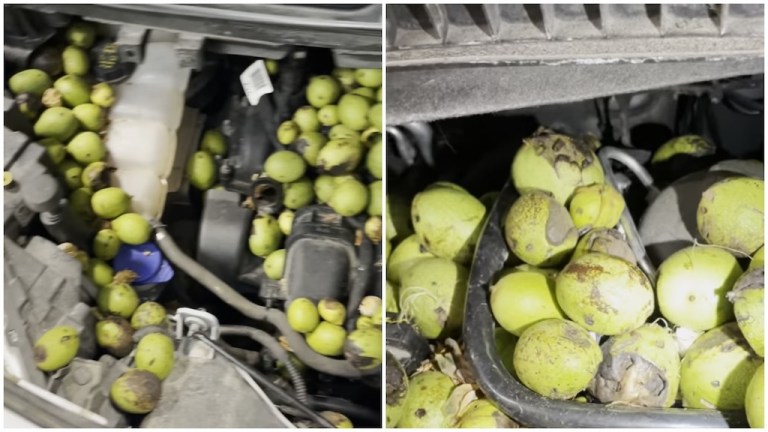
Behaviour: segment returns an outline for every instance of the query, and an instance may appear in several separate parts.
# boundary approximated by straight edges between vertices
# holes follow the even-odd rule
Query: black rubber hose
[[[372,424],[381,424],[381,413],[377,410],[356,404],[344,399],[315,395],[311,395],[309,405],[316,410],[327,410],[339,412],[353,419],[358,419],[363,420]]]
[[[360,303],[365,295],[369,280],[374,258],[373,245],[366,235],[363,235],[361,243],[359,247],[357,267],[354,270],[355,274],[355,278],[352,286],[349,292],[347,306],[348,316],[351,318],[358,316],[356,312]],[[364,230],[363,224],[352,218],[348,219],[356,229]],[[355,319],[347,320],[347,331],[353,331],[355,328]]]
[[[274,357],[284,363],[293,384],[296,398],[305,404],[309,402],[306,384],[299,370],[292,362],[288,353],[280,344],[277,340],[265,331],[253,327],[232,325],[230,326],[220,326],[220,331],[221,335],[234,335],[245,336],[257,342],[269,350]]]
[[[336,360],[318,354],[308,346],[303,336],[293,330],[288,323],[285,313],[281,310],[265,308],[250,301],[187,255],[179,248],[161,223],[153,220],[151,223],[155,231],[155,241],[168,260],[191,277],[208,289],[225,303],[250,318],[262,321],[266,321],[275,326],[280,333],[285,337],[289,345],[300,360],[309,367],[318,371],[331,375],[349,378],[360,378],[364,376],[380,373],[380,366],[371,370],[361,371],[345,360]]]
[[[261,386],[281,400],[287,402],[306,416],[320,425],[327,428],[335,428],[335,426],[322,416],[309,408],[304,402],[300,401],[293,395],[274,383],[260,372],[246,365],[231,355],[227,352],[215,342],[200,332],[191,334],[191,336],[203,342],[210,347],[220,355],[247,373]]]

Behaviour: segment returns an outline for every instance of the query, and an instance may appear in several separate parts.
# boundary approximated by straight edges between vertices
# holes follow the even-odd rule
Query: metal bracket
[[[175,51],[177,59],[181,68],[189,68],[195,70],[201,70],[203,63],[203,47],[205,40],[203,36],[186,33],[180,33],[176,44]]]
[[[200,310],[189,308],[178,308],[175,315],[171,316],[171,320],[175,322],[176,326],[176,338],[181,340],[184,336],[184,327],[188,328],[187,336],[200,332],[206,333],[211,340],[218,340],[220,333],[220,326],[217,317],[210,313]]]
[[[118,46],[118,56],[122,62],[135,63],[141,63],[143,56],[143,43],[147,29],[143,27],[128,25],[122,25],[117,35],[116,42]]]

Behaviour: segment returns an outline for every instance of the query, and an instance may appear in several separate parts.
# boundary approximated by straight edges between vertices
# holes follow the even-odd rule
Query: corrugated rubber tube
[[[305,404],[309,402],[306,384],[299,370],[292,362],[288,353],[273,336],[262,330],[256,328],[245,326],[231,325],[229,326],[220,326],[220,331],[221,335],[233,335],[246,336],[260,344],[269,350],[276,359],[282,361],[286,368],[293,384],[296,398]]]

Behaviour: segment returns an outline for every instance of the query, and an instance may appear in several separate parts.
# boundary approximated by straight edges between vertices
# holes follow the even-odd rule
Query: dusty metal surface
[[[576,101],[611,95],[650,90],[674,85],[719,79],[762,72],[764,52],[763,29],[764,5],[551,5],[433,5],[395,5],[387,8],[387,121],[391,124],[433,120]]]

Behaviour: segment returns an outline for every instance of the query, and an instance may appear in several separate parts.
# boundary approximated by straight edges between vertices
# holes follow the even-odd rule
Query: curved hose
[[[262,330],[256,328],[244,326],[232,325],[230,326],[220,326],[221,335],[235,335],[246,336],[257,342],[270,351],[274,357],[284,363],[293,384],[296,398],[305,404],[309,402],[306,384],[300,372],[291,360],[287,352],[274,337]]]
[[[373,245],[366,235],[363,235],[359,248],[358,261],[357,267],[354,269],[355,277],[349,292],[347,304],[347,308],[349,319],[346,324],[347,331],[350,332],[355,329],[355,321],[353,318],[357,316],[358,307],[365,295],[365,291],[369,280],[374,257]],[[364,231],[364,223],[354,218],[347,218],[348,222],[357,230]]]
[[[155,231],[155,241],[167,259],[180,269],[196,280],[227,304],[244,315],[257,320],[266,321],[276,327],[285,338],[297,357],[310,368],[332,375],[349,378],[360,378],[365,375],[380,373],[380,367],[371,370],[361,371],[357,369],[348,362],[343,360],[335,360],[318,354],[307,345],[304,337],[291,328],[283,311],[268,308],[256,304],[250,301],[209,271],[185,254],[176,244],[165,229],[163,225],[152,219],[151,223]]]

